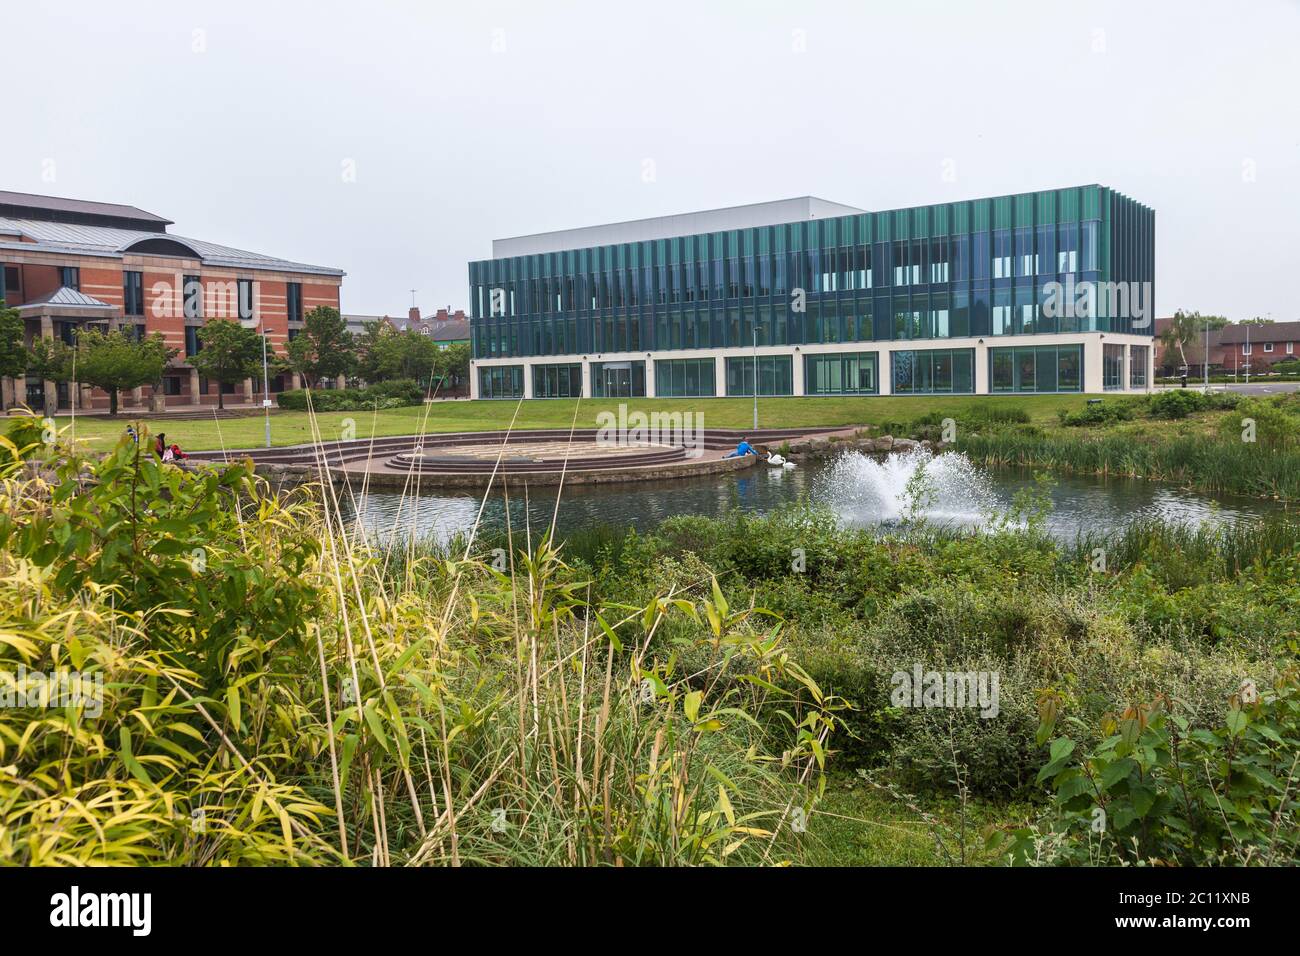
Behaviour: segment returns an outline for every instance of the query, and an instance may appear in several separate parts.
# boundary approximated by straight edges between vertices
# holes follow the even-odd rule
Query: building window
[[[138,271],[123,271],[123,280],[124,314],[134,316],[144,316],[143,285],[143,273]]]
[[[21,271],[19,267],[15,266],[6,266],[4,270],[4,292],[7,294],[11,293],[17,295],[21,294]]]
[[[639,397],[645,395],[645,361],[632,361],[630,362],[591,363],[591,387],[592,397]]]
[[[757,361],[757,395],[775,396],[793,394],[792,356],[770,356],[758,356]],[[728,396],[752,396],[755,392],[755,359],[751,357],[739,358],[727,358],[726,363],[726,392]]]
[[[897,394],[920,394],[943,393],[968,394],[973,392],[973,349],[930,349],[926,350],[901,350],[891,353],[893,377],[893,391]]]
[[[658,360],[654,362],[656,397],[712,397],[716,395],[715,372],[716,362],[711,358],[705,359],[686,359]]]
[[[291,282],[287,284],[287,308],[288,322],[301,322],[303,317],[302,306],[302,294],[301,283]]]
[[[70,267],[60,267],[60,279],[61,285],[75,290],[80,291],[80,286],[79,267]]]
[[[576,398],[582,396],[582,365],[575,363],[568,364],[540,365],[533,366],[533,398]]]
[[[991,393],[1027,392],[1079,392],[1082,388],[1081,366],[1082,362],[1082,345],[1065,346],[1042,346],[994,348],[989,351]]]
[[[878,353],[846,353],[805,355],[805,395],[831,394],[875,394],[878,390],[877,370],[878,364]]]
[[[254,298],[253,281],[249,279],[239,279],[237,283],[238,307],[238,317],[242,320],[250,320],[254,318]]]
[[[184,331],[185,337],[185,356],[191,356],[195,355],[200,351],[202,344],[199,338],[198,334],[200,326],[189,325],[185,327]]]
[[[1294,350],[1294,342],[1288,341],[1286,344],[1286,354],[1293,354]]]
[[[183,314],[185,318],[201,318],[203,314],[203,288],[200,276],[188,275],[183,278]]]
[[[164,376],[164,393],[168,396],[178,396],[182,394],[182,381],[180,377],[176,376]]]
[[[1242,348],[1242,355],[1250,355],[1252,352],[1252,345],[1243,343]]]
[[[479,368],[480,398],[489,399],[517,399],[523,397],[523,365],[499,366],[483,367]]]
[[[1274,344],[1270,342],[1263,344],[1263,351],[1266,353],[1272,353],[1274,350]]]
[[[1104,344],[1103,349],[1103,388],[1107,390],[1118,390],[1123,388],[1124,345]]]
[[[1149,346],[1130,346],[1129,353],[1129,388],[1147,388],[1148,367],[1150,363]]]

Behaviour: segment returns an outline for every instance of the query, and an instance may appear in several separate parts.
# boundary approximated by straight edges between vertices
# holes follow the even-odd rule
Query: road
[[[1300,382],[1292,381],[1279,381],[1262,383],[1252,382],[1247,385],[1243,382],[1233,383],[1211,383],[1211,390],[1216,391],[1228,391],[1251,395],[1268,395],[1300,391]],[[1188,389],[1199,389],[1203,387],[1201,382],[1189,379]],[[1178,390],[1180,386],[1158,386],[1156,391]]]

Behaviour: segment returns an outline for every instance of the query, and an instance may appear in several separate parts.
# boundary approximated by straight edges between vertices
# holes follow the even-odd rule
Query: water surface
[[[719,517],[736,508],[760,514],[801,499],[830,508],[846,525],[868,527],[897,522],[917,503],[919,512],[931,521],[965,527],[986,527],[993,517],[1007,513],[1017,492],[1035,485],[1032,475],[1017,471],[984,469],[954,451],[935,456],[921,450],[881,459],[848,452],[829,462],[803,464],[791,471],[763,466],[743,472],[617,485],[566,485],[556,524],[561,533],[603,524],[649,530],[671,515],[690,514]],[[1057,476],[1051,490],[1052,510],[1047,520],[1048,529],[1060,538],[1073,539],[1079,532],[1115,530],[1138,518],[1156,517],[1190,523],[1254,520],[1278,509],[1270,502],[1190,492],[1164,484],[1134,479]],[[481,508],[483,529],[505,527],[506,497],[494,489],[484,502],[483,493],[453,491],[425,494],[404,500],[395,492],[374,492],[358,503],[366,527],[384,537],[414,535],[444,540],[473,526]],[[540,486],[525,490],[511,486],[509,509],[512,528],[521,533],[528,522],[535,531],[549,526],[556,506],[556,487]],[[922,468],[925,482],[908,484]],[[918,497],[918,486],[929,490]]]

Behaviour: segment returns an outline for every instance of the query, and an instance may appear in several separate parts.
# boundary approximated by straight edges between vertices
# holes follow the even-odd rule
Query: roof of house
[[[456,341],[467,340],[471,339],[470,325],[467,319],[453,319],[442,322],[433,322],[431,336],[436,341]]]
[[[41,210],[52,213],[64,213],[76,216],[88,216],[130,220],[162,226],[171,225],[173,221],[130,205],[92,201],[0,190],[0,207],[15,207],[32,210]]]
[[[342,270],[291,261],[208,242],[160,232],[45,220],[0,218],[0,234],[24,237],[15,241],[0,241],[0,249],[27,251],[39,250],[69,254],[119,258],[126,252],[163,255],[175,255],[196,258],[209,265],[339,276],[346,274]]]
[[[1267,323],[1262,325],[1237,323],[1227,326],[1222,331],[1221,341],[1228,343],[1245,343],[1248,336],[1251,342],[1275,342],[1300,341],[1300,321]]]

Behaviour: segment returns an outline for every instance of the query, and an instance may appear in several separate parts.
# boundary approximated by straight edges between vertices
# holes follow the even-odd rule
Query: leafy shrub
[[[1105,426],[1125,421],[1130,421],[1135,417],[1136,403],[1132,400],[1118,400],[1110,401],[1102,400],[1087,405],[1081,411],[1071,412],[1063,409],[1058,412],[1059,422],[1065,426],[1075,427],[1097,425]]]
[[[1182,705],[1166,696],[1104,715],[1095,726],[1071,718],[1067,723],[1092,742],[1084,745],[1065,735],[1052,740],[1048,761],[1037,774],[1039,782],[1049,782],[1056,795],[1050,812],[1042,824],[1016,832],[1010,850],[1015,862],[1160,865],[1293,864],[1300,853],[1300,800],[1296,792],[1296,754],[1300,752],[1300,693],[1293,670],[1261,694],[1249,680],[1229,699],[1226,711],[1209,727],[1197,727]],[[1050,737],[1059,719],[1059,700],[1046,693],[1039,739]]]
[[[1292,403],[1285,397],[1279,396],[1272,399],[1252,397],[1246,398],[1237,403],[1235,413],[1224,417],[1219,423],[1220,434],[1226,441],[1248,443],[1247,438],[1253,432],[1253,441],[1268,448],[1294,445],[1300,442],[1300,416],[1289,411]]]
[[[361,388],[315,390],[311,392],[310,406],[317,412],[342,411],[358,411],[395,408],[421,404],[425,394],[414,381],[406,379],[378,383]],[[309,407],[307,390],[298,389],[281,392],[277,399],[279,407],[291,410],[305,410]]]

